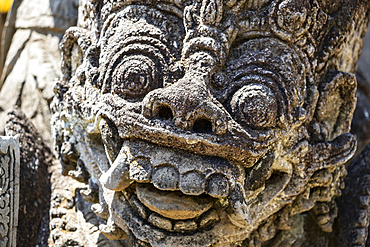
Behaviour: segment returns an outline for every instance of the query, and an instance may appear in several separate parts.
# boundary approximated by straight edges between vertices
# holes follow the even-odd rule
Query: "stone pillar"
[[[18,136],[13,137],[0,137],[0,245],[6,247],[16,247],[16,237],[18,221],[19,197],[19,186],[20,164],[19,141]]]

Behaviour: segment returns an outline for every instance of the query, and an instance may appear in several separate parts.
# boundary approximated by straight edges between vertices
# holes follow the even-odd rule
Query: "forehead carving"
[[[180,56],[176,50],[181,47],[181,40],[179,36],[173,36],[172,33],[183,33],[182,26],[178,26],[172,21],[179,21],[177,17],[173,16],[167,17],[157,10],[152,9],[145,6],[128,6],[112,16],[104,23],[99,44],[103,48],[100,52],[100,57],[102,72],[99,79],[103,92],[112,92],[122,97],[132,99],[143,96],[150,91],[156,88],[165,86],[173,76],[177,68],[174,60]]]
[[[335,197],[339,197],[345,171],[344,163],[354,154],[356,140],[348,132],[355,103],[356,82],[351,69],[340,71],[341,67],[354,68],[356,60],[344,61],[342,56],[359,52],[353,42],[345,42],[358,35],[366,18],[367,3],[359,1],[331,4],[327,1],[303,1],[299,0],[231,1],[210,0],[196,1],[115,1],[89,2],[93,8],[79,27],[68,30],[61,44],[63,77],[58,85],[53,107],[54,112],[53,121],[56,151],[64,164],[64,172],[86,183],[91,193],[84,197],[95,204],[95,213],[106,221],[99,229],[108,239],[122,239],[128,235],[135,246],[189,246],[216,246],[237,245],[248,246],[253,241],[275,241],[275,233],[293,228],[292,220],[308,212],[320,219],[325,216],[326,222],[318,220],[319,227],[324,231],[330,231],[335,218]],[[323,214],[318,207],[330,208]],[[66,153],[66,146],[73,150]]]

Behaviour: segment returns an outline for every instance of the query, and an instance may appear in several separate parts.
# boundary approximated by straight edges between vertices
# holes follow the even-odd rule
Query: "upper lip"
[[[197,133],[181,129],[168,122],[164,124],[157,120],[144,117],[143,115],[132,110],[128,110],[130,104],[140,104],[138,103],[130,103],[118,97],[107,94],[97,115],[99,122],[99,118],[105,118],[110,120],[116,125],[119,134],[122,139],[141,139],[155,144],[161,146],[183,150],[199,155],[212,156],[217,156],[229,160],[239,162],[248,167],[252,166],[256,161],[266,153],[270,144],[276,140],[276,132],[271,130],[263,131],[258,131],[246,130],[233,120],[229,120],[226,134],[219,136],[213,134]]]
[[[210,195],[217,198],[223,198],[227,196],[229,192],[229,188],[233,188],[238,181],[242,182],[243,169],[239,166],[228,162],[219,158],[203,157],[171,150],[141,141],[134,141],[130,140],[124,142],[118,155],[112,163],[110,168],[101,176],[100,180],[106,188],[113,190],[120,191],[124,189],[130,185],[131,181],[144,182],[152,182],[156,188],[163,190],[181,190],[184,194],[191,195],[199,195],[206,192]]]

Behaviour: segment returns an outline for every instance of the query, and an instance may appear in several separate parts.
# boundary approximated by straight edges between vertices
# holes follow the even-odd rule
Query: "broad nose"
[[[184,130],[192,131],[198,133],[203,133],[221,135],[225,134],[227,129],[227,114],[220,103],[214,99],[202,78],[196,77],[185,77],[172,85],[167,87],[154,90],[147,95],[143,101],[143,115],[148,118],[155,119],[159,119],[165,121],[172,121],[175,126]]]

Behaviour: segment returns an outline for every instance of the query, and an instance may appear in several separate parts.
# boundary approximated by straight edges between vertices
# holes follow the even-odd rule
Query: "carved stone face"
[[[107,224],[99,228],[109,239],[120,239],[126,231],[134,242],[156,246],[201,246],[249,243],[255,238],[262,242],[274,238],[276,230],[290,230],[293,216],[313,209],[323,230],[330,231],[335,215],[335,203],[332,199],[340,195],[340,188],[345,171],[343,163],[351,157],[355,149],[355,139],[347,132],[354,106],[356,82],[353,75],[335,70],[341,67],[341,54],[353,47],[340,47],[340,41],[326,46],[322,45],[334,31],[323,27],[332,23],[325,2],[293,0],[275,1],[249,1],[241,3],[232,1],[205,0],[171,3],[165,1],[152,4],[137,1],[133,3],[104,1],[92,25],[68,30],[62,42],[64,81],[58,84],[54,105],[54,127],[57,150],[64,165],[64,172],[90,185],[84,197],[96,204],[92,207],[98,215],[107,220]],[[329,210],[321,211],[324,204]]]

